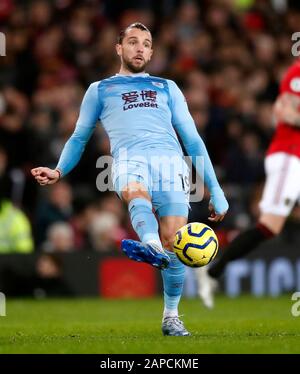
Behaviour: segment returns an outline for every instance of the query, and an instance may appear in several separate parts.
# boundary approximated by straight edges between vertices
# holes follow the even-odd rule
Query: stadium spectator
[[[6,174],[7,158],[6,151],[2,148],[0,148],[0,253],[4,254],[11,253],[29,253],[33,251],[33,241],[30,222],[24,213],[18,208],[14,206],[7,196],[7,187],[9,183],[9,179]]]
[[[74,240],[74,233],[71,225],[65,222],[56,222],[49,227],[47,231],[47,237],[46,241],[42,245],[43,251],[48,252],[70,252],[75,249]]]
[[[105,253],[114,252],[116,248],[120,246],[122,239],[126,239],[126,231],[120,227],[118,215],[108,212],[98,212],[92,221],[90,226],[88,230],[90,235],[91,243],[93,249],[99,252]]]
[[[56,185],[52,186],[50,190],[46,200],[42,200],[39,204],[37,208],[36,223],[36,236],[38,245],[42,243],[46,238],[46,233],[50,225],[56,222],[62,222],[60,221],[68,222],[72,215],[72,190],[69,184],[64,181],[62,181]]]

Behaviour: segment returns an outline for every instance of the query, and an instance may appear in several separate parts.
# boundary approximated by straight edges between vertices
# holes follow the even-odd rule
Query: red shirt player
[[[282,229],[287,218],[295,204],[300,197],[300,102],[300,61],[298,58],[293,65],[288,69],[281,82],[279,95],[274,106],[274,112],[277,123],[276,131],[268,150],[265,162],[266,180],[262,199],[260,203],[261,213],[261,220],[274,234],[278,234]]]
[[[283,152],[292,155],[294,155],[300,158],[300,114],[299,110],[300,100],[300,59],[297,59],[295,63],[288,69],[281,82],[279,96],[274,107],[274,113],[278,122],[276,131],[268,151],[267,155],[273,154],[279,152]]]
[[[260,243],[280,233],[285,223],[287,218],[300,196],[300,59],[297,59],[293,65],[288,69],[283,78],[280,87],[280,92],[274,106],[274,113],[276,120],[276,131],[273,138],[266,155],[265,162],[266,180],[262,198],[260,202],[260,216],[257,225],[238,235],[223,252],[221,257],[210,266],[209,270],[205,267],[197,269],[198,287],[198,293],[205,306],[212,308],[214,304],[214,300],[213,295],[217,285],[216,280],[223,272],[227,264],[232,261],[242,257],[258,247]]]

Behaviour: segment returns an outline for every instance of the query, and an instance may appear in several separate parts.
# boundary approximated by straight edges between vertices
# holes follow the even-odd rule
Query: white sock
[[[165,252],[160,241],[154,240],[150,240],[145,243],[151,245],[155,250],[156,248],[157,252],[165,253]]]
[[[173,310],[165,308],[164,307],[163,318],[164,319],[168,317],[178,317],[178,309],[171,309]]]

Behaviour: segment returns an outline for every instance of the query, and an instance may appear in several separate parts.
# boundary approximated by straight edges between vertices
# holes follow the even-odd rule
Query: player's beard
[[[134,65],[134,63],[128,59],[126,59],[123,55],[123,64],[125,68],[129,71],[133,73],[140,73],[144,71],[145,71],[146,66],[148,62],[147,63],[144,59],[144,63],[138,66]]]

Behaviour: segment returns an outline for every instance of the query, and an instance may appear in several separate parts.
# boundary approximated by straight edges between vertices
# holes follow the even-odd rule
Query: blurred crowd
[[[124,237],[136,238],[129,221],[126,208],[113,192],[101,193],[96,188],[97,169],[96,162],[100,155],[109,155],[109,142],[101,126],[97,127],[78,166],[64,179],[51,187],[39,187],[30,175],[30,168],[38,166],[55,167],[63,146],[73,131],[83,94],[90,83],[118,73],[119,61],[114,48],[119,31],[132,22],[140,21],[152,30],[154,39],[154,55],[148,69],[149,73],[175,80],[184,92],[199,132],[205,141],[220,180],[229,200],[231,210],[222,225],[215,226],[224,245],[235,231],[249,226],[258,214],[257,206],[264,180],[264,154],[274,131],[272,105],[277,95],[279,83],[283,73],[293,60],[291,36],[300,26],[300,8],[296,1],[278,0],[206,0],[200,1],[152,0],[129,1],[107,0],[35,0],[31,1],[1,0],[0,13],[0,30],[6,35],[6,55],[0,58],[0,253],[41,251],[52,252],[65,252],[91,249],[106,253],[116,250]],[[193,204],[189,220],[207,222],[208,194],[202,202]],[[5,229],[5,221],[17,221],[16,228]],[[293,219],[299,222],[299,209],[295,208]]]

